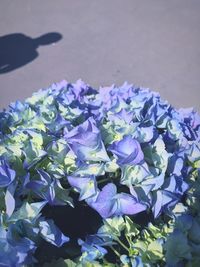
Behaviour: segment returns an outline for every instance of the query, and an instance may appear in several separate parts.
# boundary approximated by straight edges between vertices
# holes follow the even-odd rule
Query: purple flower
[[[73,86],[71,89],[71,90],[75,96],[75,98],[79,100],[80,101],[82,96],[83,96],[88,92],[89,88],[90,87],[86,84],[80,79],[75,82],[77,83],[72,84]]]
[[[56,83],[51,86],[54,87],[50,89],[54,89],[56,91],[60,91],[62,88],[62,90],[68,86],[68,82],[66,80],[62,80],[61,82]]]
[[[179,114],[183,120],[185,124],[190,126],[193,129],[199,129],[200,125],[200,115],[196,112],[195,111],[193,108],[182,108],[180,109],[179,110]]]
[[[141,149],[139,142],[135,139],[134,139],[129,135],[127,136],[125,136],[122,140],[114,142],[109,148],[109,149],[113,154],[117,156],[118,159],[117,162],[120,165],[135,165],[139,163],[144,159],[144,155]]]
[[[80,201],[91,197],[95,195],[97,192],[97,185],[96,181],[95,176],[91,175],[92,176],[82,177],[68,176],[68,181],[71,186],[75,188],[79,191],[80,195],[79,199]]]
[[[69,132],[65,134],[65,138],[66,138],[71,148],[78,158],[79,160],[84,161],[109,161],[109,158],[106,151],[103,143],[101,139],[100,131],[99,130],[96,126],[96,124],[93,118],[89,118],[89,119]]]
[[[103,187],[102,191],[99,192],[97,197],[95,201],[93,202],[88,202],[88,204],[98,212],[103,218],[107,218],[112,216],[116,216],[125,214],[130,215],[136,214],[146,209],[146,206],[138,202],[137,202],[136,198],[135,198],[129,194],[125,193],[118,193],[117,195],[117,190],[116,186],[112,183],[110,183]]]
[[[113,85],[109,87],[100,87],[99,89],[99,93],[97,97],[102,103],[104,107],[109,109],[111,105],[113,98],[111,95],[112,90],[114,89],[114,85]]]
[[[12,183],[15,178],[16,174],[14,170],[10,168],[8,164],[7,164],[5,160],[1,160],[0,163],[0,187],[5,187]]]

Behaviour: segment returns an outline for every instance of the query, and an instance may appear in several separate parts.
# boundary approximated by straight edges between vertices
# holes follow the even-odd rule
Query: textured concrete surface
[[[64,78],[71,82],[81,78],[94,87],[114,84],[119,85],[126,81],[160,92],[161,96],[177,107],[187,107],[194,106],[200,110],[200,15],[200,0],[145,0],[141,1],[131,0],[100,0],[78,0],[74,1],[64,0],[20,0],[16,1],[10,0],[0,0],[0,36],[19,33],[34,39],[46,33],[57,32],[63,36],[57,43],[35,47],[34,55],[17,66],[11,72],[0,72],[0,108],[5,107],[12,101],[26,98],[36,91]],[[7,45],[12,52],[6,51],[11,59],[13,54],[17,53],[17,58],[23,57],[26,42],[20,47],[20,42],[15,46],[15,41],[12,41],[12,45]],[[6,38],[0,38],[0,42]]]

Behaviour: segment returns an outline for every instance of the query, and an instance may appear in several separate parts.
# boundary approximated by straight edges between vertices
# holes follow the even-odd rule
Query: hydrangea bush
[[[200,116],[192,109],[175,109],[165,101],[161,100],[159,94],[143,88],[138,88],[126,83],[119,88],[114,86],[101,88],[97,91],[78,79],[74,85],[64,81],[53,85],[45,90],[41,90],[23,102],[16,101],[0,114],[0,266],[8,267],[25,266],[120,266],[146,267],[153,266],[177,266],[198,267],[200,260]],[[100,218],[100,224],[84,236],[78,236],[74,243],[69,227],[65,227],[63,232],[50,215],[46,216],[45,209],[51,214],[58,206],[67,207],[66,212],[60,214],[64,226],[70,218],[70,209],[79,212],[79,208],[93,210],[94,221]],[[41,249],[46,258],[42,260],[37,253]],[[51,257],[54,249],[63,253]],[[48,243],[51,248],[51,253],[47,252]],[[81,229],[81,221],[76,222]]]

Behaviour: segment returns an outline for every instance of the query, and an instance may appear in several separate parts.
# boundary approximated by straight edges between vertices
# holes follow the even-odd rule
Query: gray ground
[[[160,92],[161,96],[177,107],[187,107],[194,106],[200,110],[200,6],[200,0],[145,0],[141,1],[131,0],[78,0],[74,1],[64,0],[0,0],[0,36],[16,33],[21,33],[29,37],[34,38],[53,31],[62,34],[62,39],[54,45],[48,45],[37,47],[38,57],[27,64],[9,72],[0,74],[0,108],[5,107],[12,101],[26,98],[36,91],[64,78],[71,82],[81,78],[94,87],[114,84],[119,85],[126,81]],[[23,49],[17,49],[18,57],[22,55]]]

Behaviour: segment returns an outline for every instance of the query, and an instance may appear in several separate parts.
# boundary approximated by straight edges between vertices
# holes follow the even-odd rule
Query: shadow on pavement
[[[21,33],[16,33],[3,36],[0,36],[0,74],[6,73],[12,71],[25,65],[29,63],[38,57],[39,53],[37,52],[37,48],[42,45],[49,45],[54,43],[57,42],[62,39],[62,35],[59,33],[55,32],[51,32],[46,34],[45,34],[37,38],[32,38]]]

